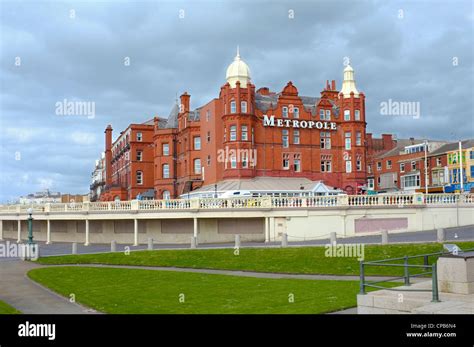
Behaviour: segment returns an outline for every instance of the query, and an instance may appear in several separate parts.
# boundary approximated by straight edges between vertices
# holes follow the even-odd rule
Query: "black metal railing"
[[[430,257],[453,254],[450,252],[439,252],[433,253],[412,256],[408,256],[364,262],[365,261],[360,261],[360,294],[366,294],[366,287],[396,291],[430,292],[432,292],[432,302],[439,302],[439,296],[437,276],[437,267],[436,260],[433,264],[429,264],[429,259]],[[375,281],[366,281],[365,276],[365,271],[367,266],[369,266],[403,267],[404,272],[403,276],[393,277],[388,279]],[[431,274],[432,282],[431,289],[417,289],[395,288],[385,287],[378,284],[382,283],[403,280],[405,286],[410,286],[410,279],[414,277],[426,276]],[[409,264],[409,260],[423,258],[423,265],[415,264]],[[428,270],[422,272],[410,273],[410,268]],[[463,251],[459,250],[460,254],[462,252],[474,251],[474,248]],[[394,263],[392,262],[403,261],[403,263]]]

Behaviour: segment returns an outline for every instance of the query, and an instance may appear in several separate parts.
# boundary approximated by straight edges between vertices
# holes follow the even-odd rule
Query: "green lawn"
[[[288,248],[241,248],[239,255],[234,255],[234,249],[179,250],[134,251],[127,255],[123,253],[109,253],[85,255],[75,255],[39,258],[38,262],[44,264],[102,264],[177,267],[188,268],[219,269],[287,273],[320,274],[353,275],[359,275],[359,263],[356,258],[340,257],[325,257],[325,247],[292,247]],[[437,252],[442,251],[442,245],[434,242],[429,244],[377,245],[365,246],[365,260],[374,260]],[[388,267],[368,267],[365,274],[372,275],[378,274],[385,275],[402,275],[404,271],[400,268]],[[474,242],[455,242],[463,249],[474,247]],[[409,262],[413,264],[423,264],[422,258]],[[430,263],[434,261],[432,256]]]
[[[0,314],[17,314],[22,313],[20,312],[6,303],[2,301],[0,301]]]
[[[309,314],[330,312],[356,306],[356,295],[359,290],[359,283],[355,281],[322,281],[291,279],[266,279],[221,275],[135,269],[75,267],[51,267],[31,270],[27,275],[32,279],[67,297],[74,292],[77,301],[102,312],[123,314],[140,313],[148,314],[155,313],[173,314],[178,313],[207,314],[222,314],[305,313]],[[184,294],[184,302],[180,304],[180,294]],[[292,294],[295,302],[290,303],[289,299]]]

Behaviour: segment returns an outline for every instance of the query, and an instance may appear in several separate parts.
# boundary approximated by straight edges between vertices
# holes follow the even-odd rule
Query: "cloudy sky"
[[[242,58],[250,65],[254,85],[278,91],[291,79],[302,95],[318,96],[327,79],[335,79],[339,88],[341,82],[344,58],[348,56],[355,70],[358,89],[366,93],[368,130],[376,135],[393,132],[400,138],[415,137],[451,140],[474,137],[473,112],[474,87],[473,50],[473,1],[463,1],[301,1],[129,1],[80,1],[7,1],[1,1],[0,54],[0,173],[0,203],[46,188],[64,193],[87,193],[94,162],[104,147],[103,131],[109,122],[118,133],[132,122],[142,122],[156,115],[166,118],[176,96],[187,90],[191,95],[191,107],[198,107],[218,95],[220,86],[225,82],[225,71],[239,44]],[[420,117],[381,115],[381,102],[394,101],[420,102]],[[57,114],[56,104],[65,100],[95,102],[95,116]]]

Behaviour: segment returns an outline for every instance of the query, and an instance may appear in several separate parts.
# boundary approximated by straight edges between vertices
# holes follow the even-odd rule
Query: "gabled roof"
[[[426,140],[420,139],[398,139],[396,145],[393,149],[386,151],[374,156],[375,159],[382,159],[388,157],[399,155],[402,151],[403,152],[405,147],[407,146],[421,144]]]
[[[448,143],[442,146],[436,150],[430,153],[429,156],[434,156],[442,154],[453,151],[458,150],[459,146],[459,142],[451,142],[453,143]],[[469,148],[474,147],[474,139],[466,139],[468,140],[461,141],[462,147],[462,149],[466,149]]]

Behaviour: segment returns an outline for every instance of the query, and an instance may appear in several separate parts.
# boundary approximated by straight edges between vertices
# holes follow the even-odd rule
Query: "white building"
[[[28,196],[21,196],[18,203],[28,205],[34,204],[55,203],[61,203],[61,193],[59,192],[50,192],[49,189],[45,189],[47,190],[26,195]]]
[[[101,154],[101,158],[96,160],[94,170],[91,175],[90,196],[90,200],[95,202],[104,189],[105,185],[105,154],[103,151]]]

